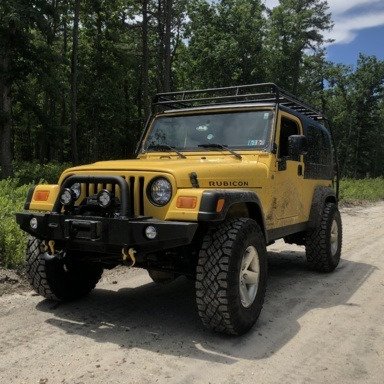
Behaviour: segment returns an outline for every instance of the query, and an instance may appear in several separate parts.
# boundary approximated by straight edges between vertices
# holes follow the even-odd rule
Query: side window
[[[306,134],[308,141],[308,152],[306,158],[307,162],[315,164],[326,165],[330,165],[332,162],[332,157],[331,142],[329,134],[323,129],[319,127],[308,126],[306,130]]]
[[[296,122],[285,117],[284,116],[281,120],[280,134],[279,145],[279,151],[278,153],[280,158],[288,157],[289,153],[288,152],[288,137],[292,135],[296,135],[299,134],[299,127],[297,123]]]
[[[323,129],[321,131],[323,140],[322,143],[322,156],[321,158],[322,164],[327,165],[331,165],[332,163],[332,148],[330,134]]]

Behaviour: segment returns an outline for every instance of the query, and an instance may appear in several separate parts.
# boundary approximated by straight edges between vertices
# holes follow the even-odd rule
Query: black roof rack
[[[244,85],[220,88],[216,88],[165,93],[160,93],[156,95],[153,101],[153,107],[165,109],[166,108],[178,109],[199,107],[237,103],[274,103],[289,108],[317,121],[321,120],[325,120],[324,115],[290,93],[283,90],[273,83],[258,83],[260,84]]]

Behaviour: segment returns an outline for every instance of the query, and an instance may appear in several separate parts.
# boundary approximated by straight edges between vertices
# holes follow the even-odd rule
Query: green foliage
[[[66,168],[70,167],[70,163],[61,163],[53,162],[45,164],[40,164],[36,162],[27,163],[25,162],[19,162],[14,164],[15,173],[15,177],[19,182],[21,184],[36,184],[41,181],[50,184],[56,184],[61,174]]]
[[[380,176],[384,174],[384,66],[384,62],[372,57],[360,55],[355,72],[347,67],[340,66],[328,68],[328,74],[331,87],[326,91],[327,107],[327,114],[330,118],[334,129],[336,141],[338,145],[341,172],[344,177],[363,178]]]
[[[8,268],[15,268],[20,267],[23,263],[25,255],[26,239],[26,234],[20,230],[15,220],[15,213],[22,210],[30,185],[25,185],[19,186],[19,180],[15,179],[7,179],[5,180],[0,180],[0,266]]]
[[[345,202],[362,201],[364,200],[369,201],[373,201],[384,200],[384,178],[376,178],[374,179],[342,179],[340,185],[340,200]]]
[[[180,58],[180,65],[187,61],[188,65],[181,67],[188,72],[183,74],[188,83],[183,84],[178,77],[178,84],[180,88],[193,86],[198,87],[205,87],[252,83],[259,82],[264,79],[265,65],[263,57],[263,40],[265,33],[266,20],[264,14],[265,8],[260,0],[229,0],[218,2],[209,2],[199,0],[190,2],[188,12],[191,21],[187,26],[186,36],[189,41],[188,48]]]
[[[295,94],[299,92],[299,84],[303,69],[303,62],[310,52],[316,56],[321,51],[323,46],[326,41],[323,34],[332,28],[331,16],[327,2],[320,0],[280,0],[279,5],[270,11],[270,16],[268,21],[267,40],[267,51],[268,79],[279,84],[279,85]]]
[[[384,62],[374,57],[360,56],[355,69],[326,62],[326,34],[333,26],[326,0],[280,0],[275,8],[267,9],[263,0],[148,0],[141,2],[130,0],[85,0],[81,3],[78,41],[76,138],[80,163],[113,158],[127,158],[132,155],[145,121],[150,97],[170,84],[172,90],[177,90],[272,81],[323,110],[331,121],[339,150],[341,170],[344,177],[375,177],[384,175]],[[71,61],[73,49],[74,2],[34,0],[1,0],[0,5],[0,88],[3,83],[11,88],[12,108],[2,111],[0,99],[0,126],[11,119],[12,133],[6,158],[12,157],[15,162],[66,163],[74,161],[71,146]],[[16,169],[16,174],[25,183],[45,173],[33,165],[29,174]],[[9,69],[3,71],[1,65],[7,57]]]

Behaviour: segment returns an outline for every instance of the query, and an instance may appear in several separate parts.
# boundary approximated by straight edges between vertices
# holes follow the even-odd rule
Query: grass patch
[[[340,183],[340,200],[343,202],[366,201],[374,202],[375,201],[384,200],[384,178],[376,178],[374,179],[362,179],[358,180],[350,179],[342,179]]]
[[[24,262],[26,245],[26,241],[27,235],[19,229],[15,219],[15,212],[23,211],[23,206],[26,199],[27,193],[31,185],[25,185],[19,186],[19,179],[9,179],[5,180],[0,180],[0,266],[8,268],[20,268]]]
[[[71,164],[59,163],[55,163],[41,164],[34,162],[29,163],[25,162],[14,162],[14,169],[15,177],[4,180],[0,180],[0,267],[17,269],[23,267],[25,256],[27,234],[20,230],[15,219],[15,213],[22,211],[27,195],[29,189],[32,185],[40,182],[53,184],[57,182],[60,175],[64,169],[68,168]]]

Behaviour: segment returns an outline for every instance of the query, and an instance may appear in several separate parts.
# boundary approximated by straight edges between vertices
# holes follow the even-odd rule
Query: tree
[[[189,4],[189,13],[190,21],[187,27],[186,37],[188,41],[187,49],[184,49],[184,55],[180,58],[180,62],[187,61],[189,65],[185,65],[187,73],[182,76],[187,79],[192,79],[197,87],[216,86],[251,83],[263,81],[264,77],[265,66],[262,46],[265,30],[265,20],[263,15],[264,7],[260,0],[226,0],[216,3],[212,3],[202,0],[195,0]]]
[[[0,112],[1,166],[2,177],[7,177],[13,175],[12,158],[12,129],[13,123],[12,118],[13,94],[14,86],[17,82],[24,78],[28,72],[32,70],[34,51],[31,42],[32,38],[29,31],[32,27],[39,31],[48,30],[48,25],[47,20],[52,11],[51,5],[44,1],[40,0],[20,1],[3,0],[0,4]]]
[[[11,138],[11,82],[9,78],[10,62],[10,50],[4,44],[0,49],[1,50],[0,55],[0,131],[1,149],[0,147],[1,155],[1,167],[2,177],[8,177],[12,175],[13,171],[11,159],[12,159]]]
[[[142,0],[83,0],[1,0],[0,5],[0,160],[2,178],[12,175],[12,160],[44,163],[53,161],[81,163],[110,158],[129,157],[134,149],[145,119],[150,114],[150,97],[157,92],[273,81],[324,111],[331,120],[339,150],[343,175],[357,177],[384,175],[384,126],[383,62],[374,57],[361,56],[355,69],[326,62],[325,34],[332,26],[326,1],[320,0],[282,0],[274,10],[266,10],[263,0]]]
[[[384,158],[382,120],[384,92],[384,61],[380,61],[376,58],[360,55],[355,72],[349,68],[341,66],[330,67],[329,75],[330,87],[328,91],[329,108],[328,115],[332,118],[340,153],[342,175],[352,177],[376,177],[382,174],[382,163]]]
[[[22,40],[25,38],[23,24],[23,13],[29,11],[21,7],[19,3],[14,4],[9,1],[0,3],[0,135],[1,149],[0,157],[1,173],[2,177],[7,177],[12,176],[13,172],[12,163],[12,155],[11,138],[12,124],[11,111],[12,107],[11,90],[14,79],[14,75],[11,71],[12,63],[15,59],[15,55],[19,39]]]
[[[78,122],[77,115],[77,108],[78,66],[78,44],[79,24],[80,4],[80,0],[75,0],[74,5],[74,16],[72,36],[72,43],[71,66],[71,77],[70,81],[71,85],[71,139],[72,161],[75,164],[77,164],[79,160],[78,155],[77,126]]]
[[[331,15],[328,11],[328,6],[327,1],[319,0],[280,0],[278,6],[269,11],[269,15],[266,44],[268,55],[268,80],[276,82],[296,95],[299,90],[299,85],[304,57],[311,54],[318,54],[326,41],[323,33],[332,29]]]

